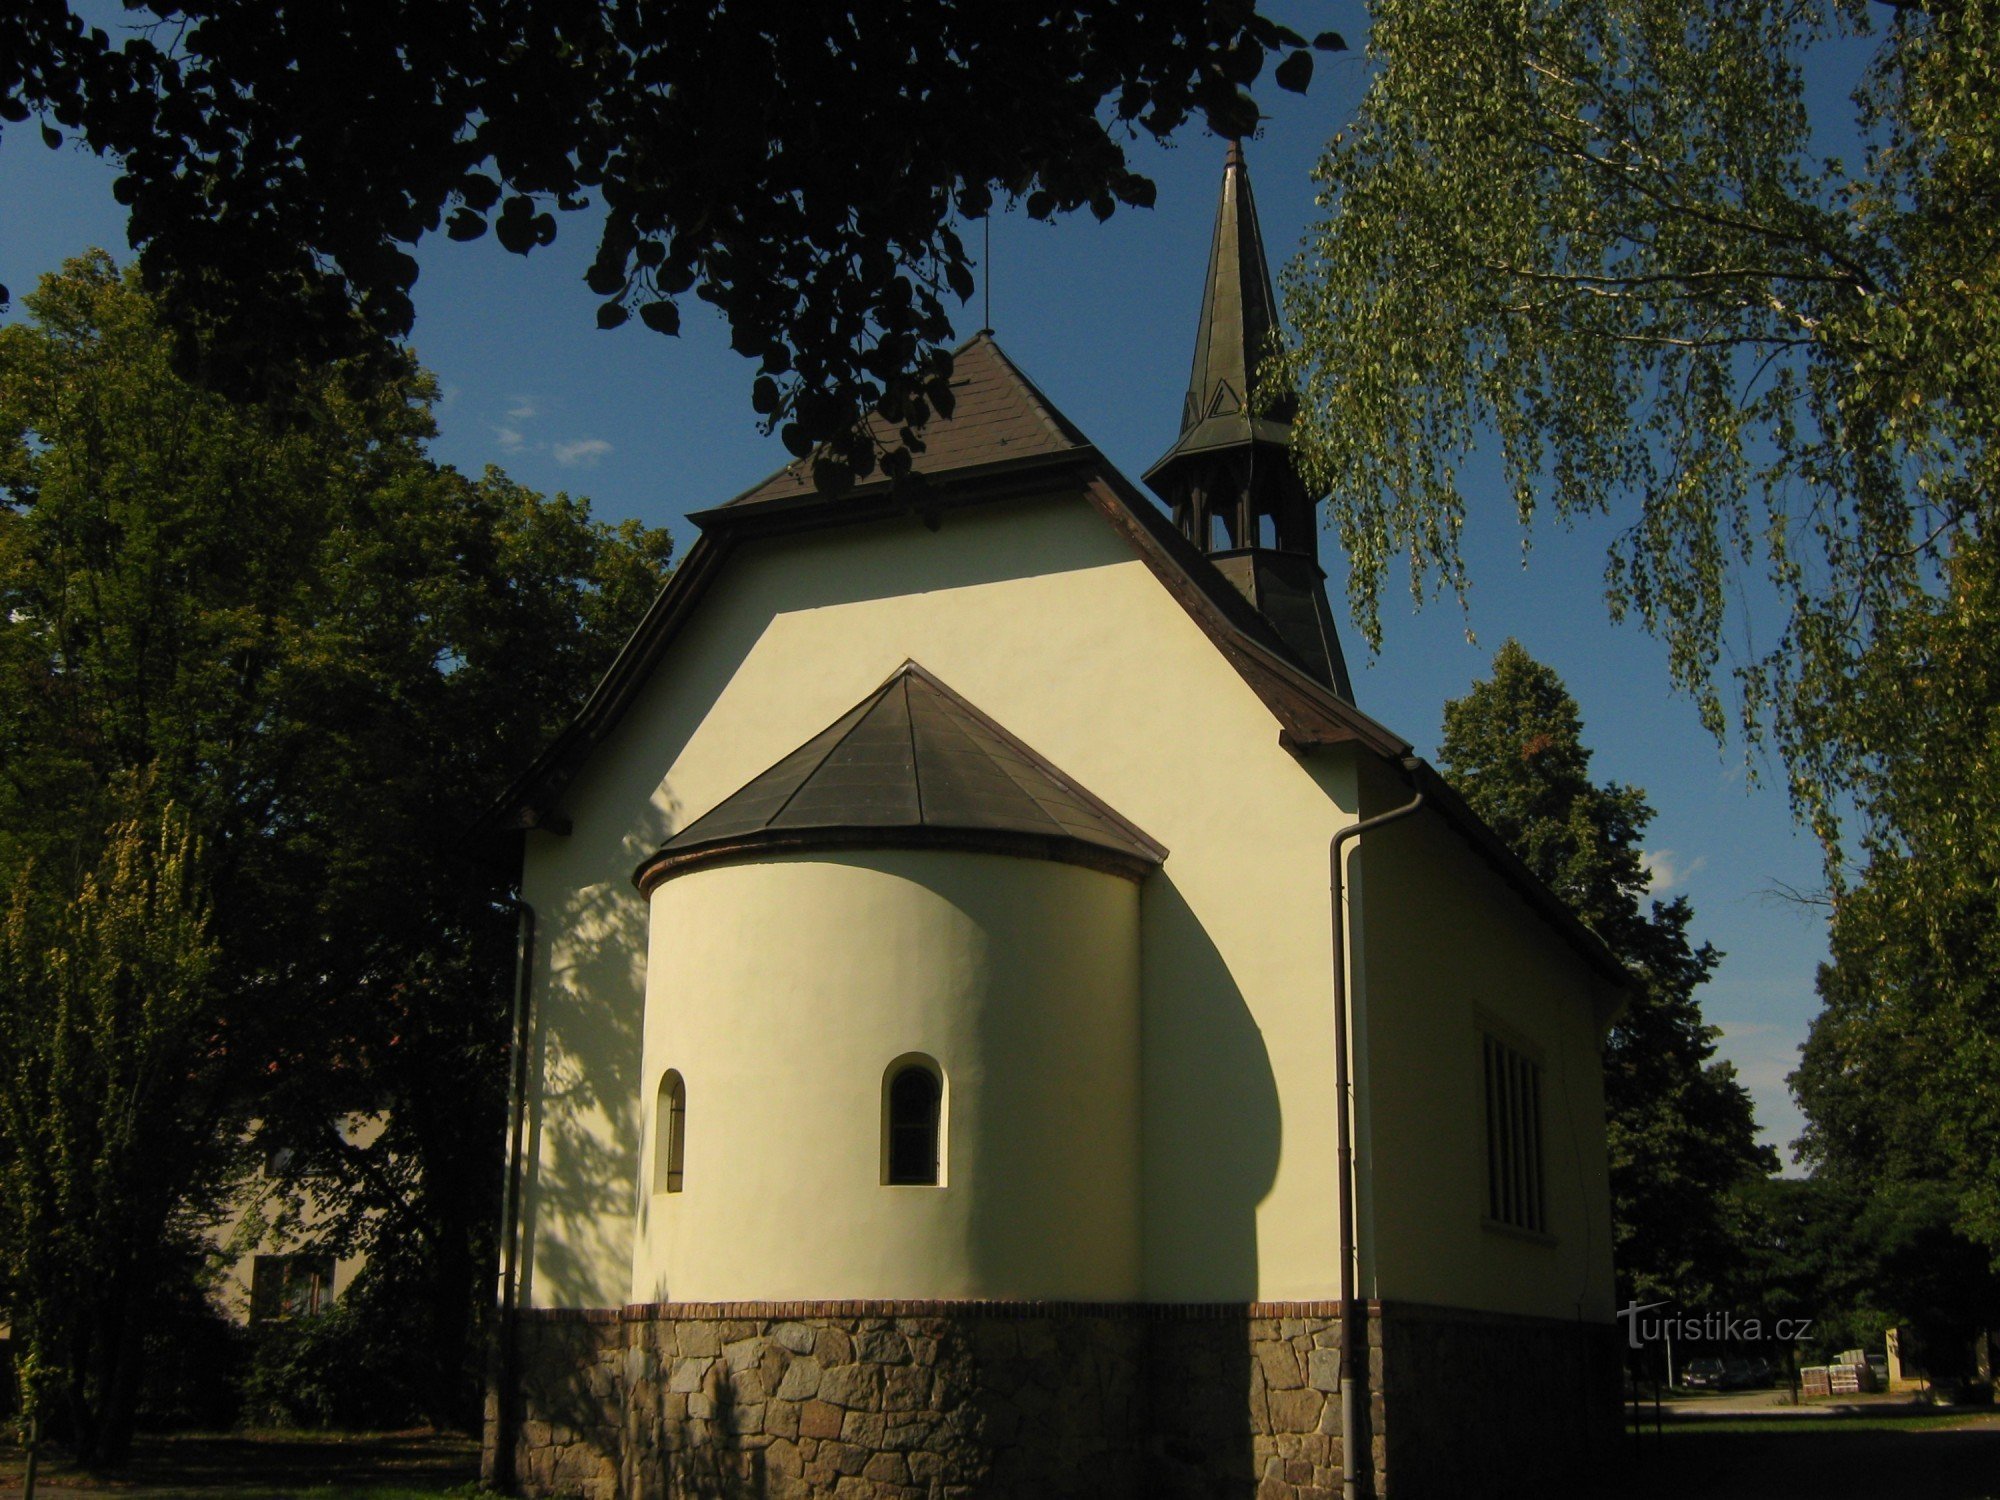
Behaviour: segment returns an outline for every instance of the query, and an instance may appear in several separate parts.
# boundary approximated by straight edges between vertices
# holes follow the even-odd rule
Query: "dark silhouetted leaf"
[[[1298,50],[1292,52],[1283,59],[1274,71],[1273,80],[1280,87],[1293,93],[1304,93],[1308,88],[1313,74],[1314,60],[1310,51]]]
[[[466,205],[477,212],[484,213],[500,199],[501,186],[490,177],[480,174],[469,174],[459,182],[458,190]]]

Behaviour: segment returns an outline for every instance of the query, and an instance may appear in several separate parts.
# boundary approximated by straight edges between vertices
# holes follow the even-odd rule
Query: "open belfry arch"
[[[955,352],[953,417],[929,425],[914,488],[876,476],[837,496],[817,493],[802,463],[693,518],[702,533],[577,718],[498,804],[493,825],[520,843],[524,960],[488,1477],[540,1496],[1476,1495],[1552,1476],[1609,1440],[1616,1404],[1600,1046],[1628,976],[1397,735],[1357,708],[1326,595],[1314,502],[1290,464],[1290,398],[1262,379],[1279,320],[1241,146],[1229,144],[1180,432],[1139,490],[983,332]]]

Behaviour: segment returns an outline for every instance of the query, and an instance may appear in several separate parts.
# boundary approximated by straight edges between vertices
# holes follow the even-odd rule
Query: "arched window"
[[[937,1065],[928,1058],[906,1057],[891,1064],[885,1080],[884,1141],[884,1182],[890,1185],[938,1185],[941,1180],[941,1156],[943,1080]]]
[[[668,1069],[661,1079],[656,1102],[654,1193],[679,1193],[683,1186],[686,1095],[684,1082],[677,1070]]]

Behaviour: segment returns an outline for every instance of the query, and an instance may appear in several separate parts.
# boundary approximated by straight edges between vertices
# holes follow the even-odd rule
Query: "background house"
[[[210,1241],[231,1261],[213,1295],[228,1318],[235,1323],[254,1323],[316,1314],[329,1308],[347,1289],[366,1261],[360,1253],[340,1254],[317,1233],[326,1217],[309,1181],[301,1184],[288,1174],[290,1150],[278,1146],[267,1152],[253,1175],[241,1186],[226,1215],[210,1232]],[[343,1118],[335,1127],[348,1145],[364,1149],[379,1138],[385,1123],[381,1115],[359,1114]]]

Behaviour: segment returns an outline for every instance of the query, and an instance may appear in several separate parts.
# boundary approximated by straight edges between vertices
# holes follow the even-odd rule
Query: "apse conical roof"
[[[1161,863],[1166,850],[913,661],[907,663],[862,702],[673,837],[637,873],[642,889],[693,863],[782,848],[903,845],[966,847],[1078,863],[1136,876]]]

